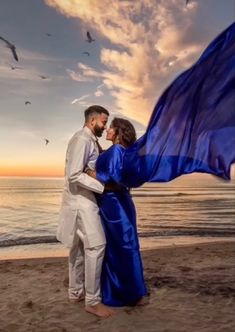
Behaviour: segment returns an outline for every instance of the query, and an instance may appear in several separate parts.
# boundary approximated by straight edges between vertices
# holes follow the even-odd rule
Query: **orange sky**
[[[63,177],[64,173],[64,165],[62,164],[58,165],[45,165],[47,166],[38,165],[40,166],[27,164],[23,164],[21,165],[0,165],[0,176],[8,176],[39,177]]]
[[[104,106],[110,111],[110,122],[114,116],[129,118],[136,128],[138,137],[142,135],[155,104],[161,94],[174,78],[194,63],[210,41],[234,21],[234,0],[215,0],[201,1],[193,0],[186,6],[184,1],[169,0],[165,1],[144,0],[136,1],[113,1],[110,7],[110,1],[53,0],[34,1],[1,1],[1,33],[15,45],[19,56],[19,63],[15,62],[9,49],[1,41],[0,46],[0,149],[1,153],[0,176],[63,177],[65,156],[68,142],[72,135],[83,126],[84,118],[83,112],[89,105],[96,104]],[[86,35],[88,28],[95,41],[88,44]],[[13,7],[17,14],[17,20],[11,20]],[[105,138],[100,144],[106,149]],[[49,139],[49,144],[45,145],[45,139]]]

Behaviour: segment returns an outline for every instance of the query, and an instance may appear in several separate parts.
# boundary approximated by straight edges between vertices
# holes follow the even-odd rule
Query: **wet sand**
[[[83,311],[84,303],[72,304],[67,301],[67,286],[68,282],[67,269],[67,261],[66,257],[56,258],[44,258],[9,260],[0,261],[0,331],[18,332],[33,331],[67,332],[92,331],[130,332],[139,331],[178,332],[182,331],[189,332],[213,331],[230,332],[235,331],[235,241],[221,243],[197,244],[185,246],[174,246],[143,251],[142,254],[145,271],[145,277],[150,294],[150,303],[143,307],[135,308],[127,307],[115,309],[117,313],[114,317],[104,320]]]

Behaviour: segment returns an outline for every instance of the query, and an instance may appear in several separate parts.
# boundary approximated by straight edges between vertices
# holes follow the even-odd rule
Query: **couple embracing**
[[[136,134],[133,125],[127,120],[115,117],[107,131],[106,139],[112,141],[113,145],[107,150],[102,152],[97,137],[101,137],[107,126],[109,112],[101,106],[94,105],[85,110],[85,120],[84,127],[73,136],[69,142],[66,155],[65,174],[65,182],[57,238],[69,248],[69,283],[68,296],[70,301],[77,302],[85,299],[85,310],[100,317],[109,317],[115,312],[110,307],[144,304],[147,293],[144,279],[137,232],[135,208],[128,188],[119,184],[118,176],[124,151],[136,141]]]
[[[181,175],[196,172],[212,174],[228,180],[230,176],[231,165],[235,162],[234,136],[235,95],[234,91],[235,71],[234,51],[235,39],[235,22],[210,43],[196,63],[179,76],[164,92],[155,106],[145,135],[134,144],[136,137],[134,128],[128,120],[115,118],[107,131],[107,139],[112,141],[113,145],[100,155],[98,139],[106,128],[109,112],[101,106],[91,106],[85,112],[85,124],[82,130],[76,133],[70,141],[66,155],[65,184],[57,239],[69,247],[69,300],[79,301],[85,298],[85,307],[87,311],[102,317],[108,317],[114,313],[110,306],[138,305],[147,293],[144,281],[136,227],[135,209],[127,187],[119,184],[124,182],[130,186],[138,186],[146,182],[167,182]],[[125,175],[125,182],[120,178]]]

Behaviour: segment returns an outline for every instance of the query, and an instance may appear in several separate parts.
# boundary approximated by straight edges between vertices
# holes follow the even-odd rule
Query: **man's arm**
[[[84,173],[84,169],[87,164],[89,160],[90,146],[90,142],[82,137],[75,137],[70,143],[68,148],[67,159],[67,174],[68,180],[70,184],[79,186],[98,193],[102,193],[105,187],[97,180],[91,177]]]
[[[120,191],[122,188],[122,186],[116,183],[106,183],[104,187],[104,191]],[[92,170],[88,168],[88,169],[85,170],[86,174],[87,174],[91,177],[95,179],[96,179],[96,171],[94,170]]]

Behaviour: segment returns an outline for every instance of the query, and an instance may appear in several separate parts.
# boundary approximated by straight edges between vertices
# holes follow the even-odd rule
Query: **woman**
[[[135,207],[129,192],[129,188],[120,185],[114,190],[107,190],[101,195],[97,195],[97,199],[104,228],[107,242],[102,274],[101,281],[102,299],[103,303],[112,306],[139,305],[144,304],[144,298],[147,294],[146,286],[144,281],[142,263],[139,248],[139,244],[137,232]],[[125,149],[135,142],[136,138],[135,130],[132,124],[127,120],[115,117],[107,131],[106,139],[112,141],[113,145],[99,156],[96,165],[96,172],[88,171],[88,174],[97,178],[98,180],[115,188],[115,183],[119,183],[119,176],[121,168],[122,159]]]

